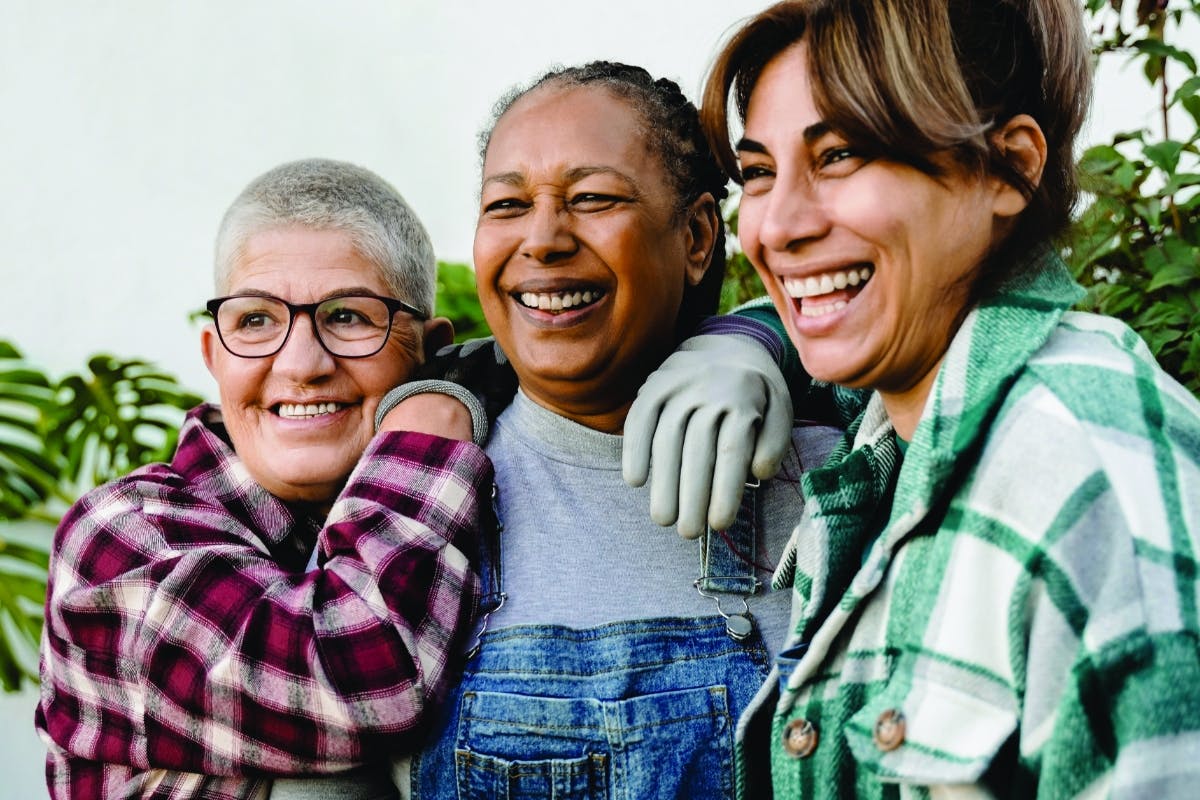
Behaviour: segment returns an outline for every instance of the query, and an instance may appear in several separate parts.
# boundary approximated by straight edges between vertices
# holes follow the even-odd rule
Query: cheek
[[[505,243],[510,237],[485,223],[478,228],[474,238],[472,255],[477,284],[481,295],[498,276],[509,252],[514,249]]]
[[[737,233],[738,241],[742,250],[758,270],[759,259],[755,256],[760,248],[759,235],[762,207],[763,203],[760,199],[743,195],[738,210],[738,229]]]
[[[388,347],[376,357],[360,362],[349,361],[344,366],[362,393],[364,403],[377,404],[385,393],[409,379],[417,367],[419,349],[415,350],[411,340],[402,344],[394,340]]]
[[[213,372],[219,391],[223,406],[235,406],[252,402],[259,396],[269,373],[270,359],[240,359],[225,353],[215,361]]]

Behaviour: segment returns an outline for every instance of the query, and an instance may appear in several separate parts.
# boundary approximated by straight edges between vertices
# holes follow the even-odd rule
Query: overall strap
[[[693,583],[700,594],[715,601],[718,613],[726,620],[726,633],[737,642],[745,641],[753,632],[754,626],[747,599],[761,588],[761,583],[755,575],[757,510],[761,483],[747,484],[734,524],[725,531],[717,531],[707,528],[700,541],[701,576]],[[722,607],[722,595],[734,595],[741,600],[741,610],[727,611]]]
[[[719,593],[743,595],[753,595],[760,587],[760,581],[755,577],[756,545],[756,512],[760,485],[747,484],[734,522],[726,531],[715,531],[708,527],[700,540],[701,574],[696,587],[704,593]]]
[[[501,552],[501,538],[503,531],[503,523],[499,513],[498,486],[493,482],[491,496],[492,526],[484,526],[484,531],[480,545],[480,572],[481,594],[479,606],[479,621],[472,646],[468,649],[468,658],[473,657],[481,645],[481,641],[491,615],[500,609],[508,597],[503,590]]]

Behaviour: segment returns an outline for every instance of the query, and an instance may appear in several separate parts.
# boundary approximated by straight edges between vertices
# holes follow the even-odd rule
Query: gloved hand
[[[776,475],[791,439],[792,403],[784,377],[770,354],[755,339],[740,335],[698,335],[687,340],[646,380],[629,412],[624,426],[623,477],[632,486],[644,485],[653,466],[650,517],[661,526],[676,524],[681,537],[698,538],[707,524],[718,531],[728,528],[734,521],[747,480],[766,479]]]

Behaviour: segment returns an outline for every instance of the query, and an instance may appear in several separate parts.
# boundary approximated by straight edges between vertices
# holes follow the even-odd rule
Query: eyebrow
[[[802,137],[806,145],[809,146],[834,130],[829,123],[821,121],[806,127],[802,132]],[[737,142],[735,148],[736,152],[749,152],[763,154],[768,154],[766,146],[755,140],[744,137]]]
[[[316,302],[320,302],[341,297],[356,296],[363,296],[380,297],[379,293],[374,290],[364,286],[352,286],[335,290],[320,297]],[[238,292],[233,296],[250,296],[265,297],[277,299],[284,299],[273,293],[258,289],[249,288]]]

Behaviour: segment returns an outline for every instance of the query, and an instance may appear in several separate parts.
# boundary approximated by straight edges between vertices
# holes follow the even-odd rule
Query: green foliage
[[[1200,150],[1200,80],[1194,55],[1171,41],[1185,23],[1200,25],[1200,1],[1173,6],[1148,0],[1087,0],[1094,24],[1098,58],[1125,58],[1141,64],[1141,71],[1159,99],[1160,131],[1141,129],[1117,134],[1111,143],[1097,145],[1085,151],[1080,161],[1081,186],[1091,196],[1065,243],[1064,253],[1077,278],[1089,291],[1082,307],[1122,318],[1146,340],[1163,367],[1194,393],[1200,394]],[[1169,85],[1170,76],[1184,73],[1177,87]],[[1097,90],[1098,103],[1106,101],[1102,89]],[[1182,118],[1182,129],[1171,129]]]
[[[56,387],[57,404],[46,417],[46,444],[50,451],[60,456],[60,480],[81,493],[94,486],[120,476],[143,464],[168,459],[174,451],[183,411],[202,402],[200,396],[182,389],[173,377],[140,360],[121,360],[103,353],[89,359],[87,372],[65,376]]]
[[[719,313],[726,313],[749,300],[762,296],[764,292],[763,284],[746,256],[737,246],[737,229],[740,195],[734,192],[724,203],[725,220],[727,231],[727,256],[725,276],[722,285],[719,304]]]
[[[54,494],[57,486],[57,472],[51,460],[46,457],[40,423],[42,418],[53,409],[54,391],[45,375],[27,363],[10,343],[0,340],[0,519],[14,519],[22,517],[32,508],[45,501]]]
[[[490,335],[490,330],[484,317],[478,300],[474,272],[469,266],[460,263],[438,262],[437,292],[435,305],[436,313],[450,319],[455,329],[455,341],[461,342],[470,339],[485,337]]]
[[[141,361],[98,355],[89,359],[87,371],[54,381],[44,371],[29,363],[11,343],[0,340],[0,686],[9,691],[18,689],[25,678],[36,679],[36,663],[52,531],[64,511],[82,492],[146,463],[166,459],[174,449],[184,411],[202,401],[199,396],[181,388],[174,378]]]

